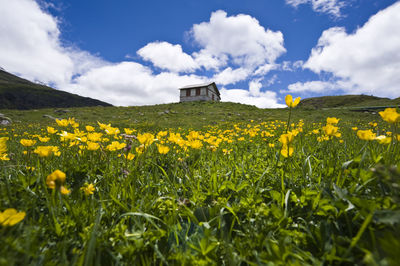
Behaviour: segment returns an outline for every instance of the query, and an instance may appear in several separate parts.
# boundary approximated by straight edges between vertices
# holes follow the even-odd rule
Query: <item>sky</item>
[[[91,1],[71,0],[0,0],[0,67],[7,71],[32,81],[47,84],[54,88],[97,99],[119,106],[148,105],[179,102],[179,87],[215,81],[220,91],[222,100],[254,105],[260,108],[275,108],[284,107],[284,97],[288,94],[303,98],[331,95],[361,94],[392,98],[400,97],[400,1],[390,0],[175,0],[120,0],[116,1],[102,0]]]

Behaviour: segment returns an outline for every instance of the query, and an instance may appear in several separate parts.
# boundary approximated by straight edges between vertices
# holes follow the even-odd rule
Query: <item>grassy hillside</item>
[[[376,97],[377,96],[359,95],[343,95],[339,96],[328,96],[307,98],[302,100],[299,105],[299,107],[304,108],[316,109],[327,108],[354,107],[378,106],[399,105],[400,103],[400,98],[393,99]]]
[[[36,84],[24,79],[22,79],[5,71],[0,70],[0,107],[6,109],[33,109],[55,107],[60,108],[90,106],[110,106],[110,104],[97,100],[86,97],[82,97],[77,95],[62,91],[53,89],[43,85]]]
[[[70,112],[64,113],[57,113],[58,108],[50,108],[35,110],[0,110],[0,112],[11,118],[14,121],[24,123],[31,123],[46,124],[50,120],[44,115],[50,115],[59,118],[64,118],[73,117],[83,123],[94,124],[98,121],[120,127],[132,127],[137,129],[150,130],[160,130],[166,128],[190,128],[199,129],[208,125],[220,125],[230,123],[248,122],[252,120],[256,122],[266,121],[283,120],[287,119],[287,109],[260,109],[254,106],[242,104],[226,102],[189,102],[185,103],[176,103],[147,106],[123,107],[92,107],[68,108]],[[306,122],[323,121],[329,116],[334,116],[339,117],[343,120],[352,121],[360,119],[367,121],[380,120],[379,115],[375,113],[364,113],[354,112],[344,109],[327,109],[317,111],[308,109],[297,108],[292,114],[293,119],[297,121],[302,119]]]

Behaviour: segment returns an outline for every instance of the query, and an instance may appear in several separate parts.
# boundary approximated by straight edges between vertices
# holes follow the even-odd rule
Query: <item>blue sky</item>
[[[221,92],[222,100],[251,104],[260,107],[282,107],[284,96],[289,93],[303,98],[323,95],[364,94],[394,98],[400,96],[400,14],[400,1],[389,0],[230,0],[133,1],[23,0],[0,0],[0,44],[0,66],[6,70],[34,81],[45,83],[62,90],[99,99],[117,105],[141,105],[178,102],[178,87],[215,80]]]

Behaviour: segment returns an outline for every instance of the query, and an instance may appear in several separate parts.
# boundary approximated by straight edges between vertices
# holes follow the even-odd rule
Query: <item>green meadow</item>
[[[378,112],[356,112],[345,109],[315,109],[309,108],[261,109],[247,105],[228,103],[197,102],[136,107],[89,107],[63,109],[13,110],[0,110],[13,123],[0,127],[0,265],[261,265],[397,265],[400,260],[400,151],[399,112],[394,109]]]

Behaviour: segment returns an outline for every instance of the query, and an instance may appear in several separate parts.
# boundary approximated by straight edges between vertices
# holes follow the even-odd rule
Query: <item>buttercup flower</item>
[[[33,146],[36,142],[36,140],[22,139],[21,138],[20,142],[23,146],[28,147]]]
[[[362,140],[366,140],[371,141],[369,140],[374,140],[376,136],[377,135],[370,130],[358,130],[357,132],[357,136]]]
[[[95,189],[95,186],[92,184],[85,183],[85,185],[79,189],[82,191],[83,191],[86,196],[88,196],[94,193]]]
[[[168,153],[170,149],[169,148],[168,146],[161,145],[157,144],[158,151],[160,154],[164,154]]]
[[[383,111],[379,112],[379,113],[383,120],[384,120],[389,123],[393,123],[400,122],[400,114],[398,113],[397,112],[395,108],[387,108]]]
[[[298,97],[293,101],[292,95],[288,94],[290,95],[286,95],[285,100],[287,106],[291,108],[295,108],[299,103],[301,99],[302,98]]]
[[[13,208],[9,208],[2,212],[0,212],[0,225],[5,226],[12,226],[18,223],[24,219],[26,214],[25,212],[19,212]]]
[[[69,194],[70,192],[64,185],[66,178],[66,174],[63,172],[59,170],[55,170],[54,172],[47,176],[46,180],[46,184],[49,188],[54,189],[59,189],[62,194]]]

